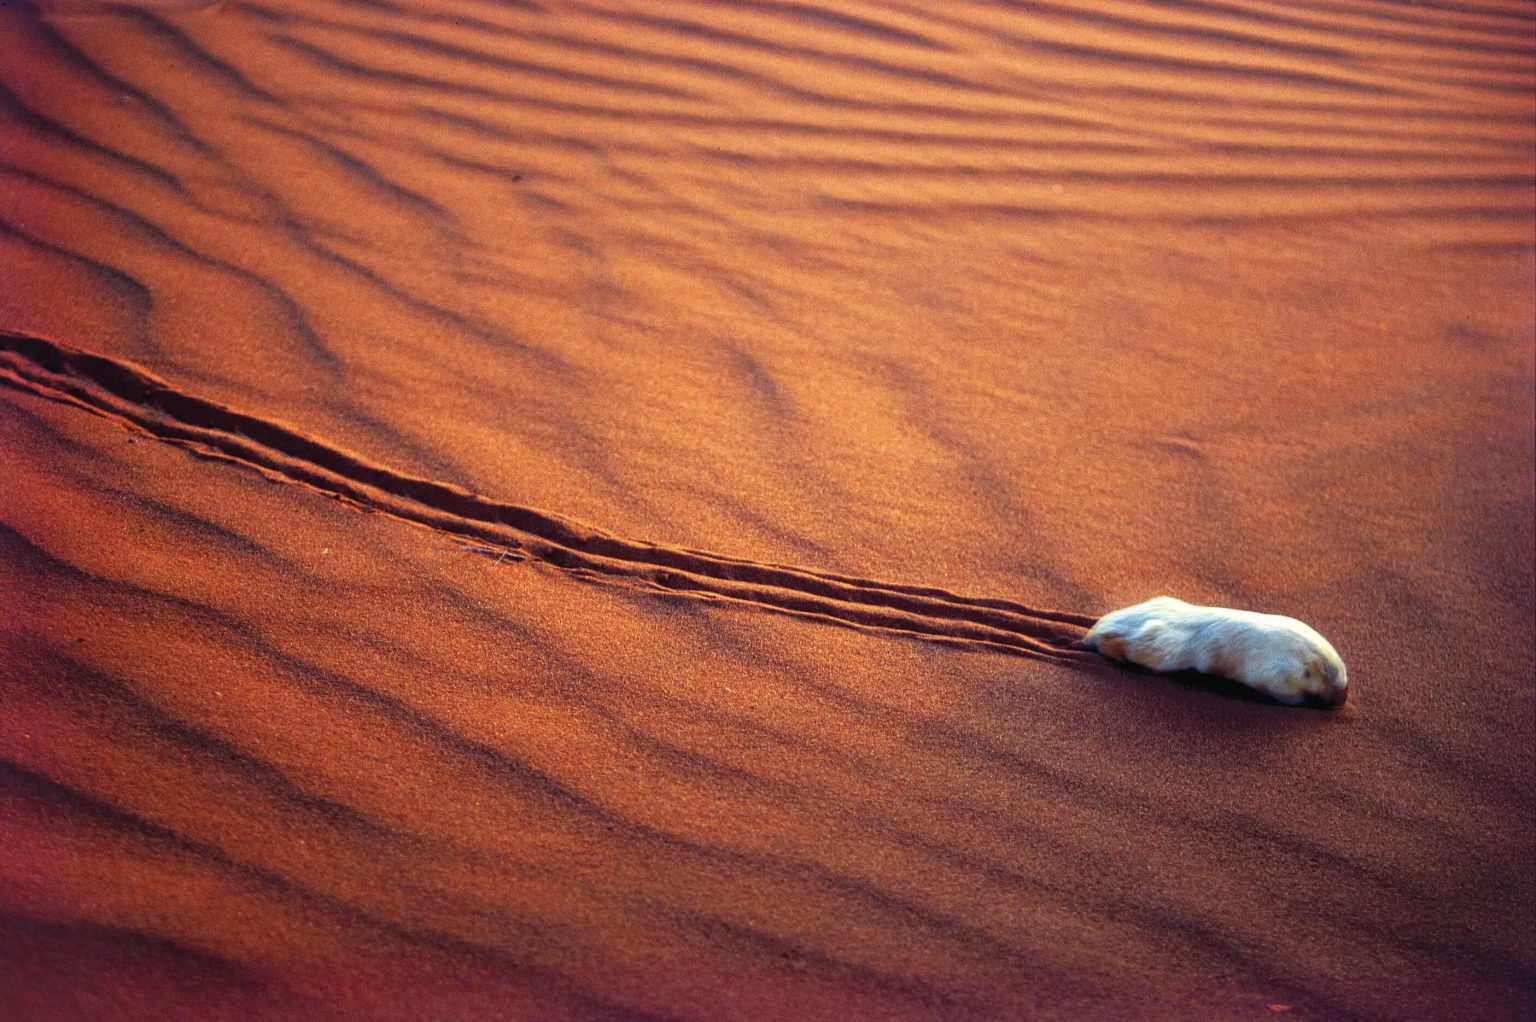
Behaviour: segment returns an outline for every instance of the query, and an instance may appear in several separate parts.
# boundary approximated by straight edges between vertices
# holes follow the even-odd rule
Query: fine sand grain
[[[232,0],[217,6],[0,3],[0,1018],[12,1019],[1521,1019],[1536,1013],[1536,468],[1536,12],[1526,2],[846,2]],[[1281,707],[1221,681],[1122,670],[1075,646],[1098,614],[1160,594],[1301,618],[1325,634],[1349,665],[1351,701],[1337,712]]]

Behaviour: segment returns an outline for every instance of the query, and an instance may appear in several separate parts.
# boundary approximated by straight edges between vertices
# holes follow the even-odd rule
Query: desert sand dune
[[[217,5],[0,3],[0,984],[9,1018],[1234,1018],[1517,1019],[1536,1010],[1536,752],[1536,408],[1536,13],[1528,3],[1353,0],[1033,3],[237,0]],[[1279,707],[1224,682],[1129,673],[1073,646],[1097,615],[1158,594],[1299,617],[1325,632],[1349,664],[1352,701],[1338,713]]]

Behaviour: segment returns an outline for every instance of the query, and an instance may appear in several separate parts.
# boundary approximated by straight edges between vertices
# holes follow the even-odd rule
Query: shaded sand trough
[[[1524,1018],[1536,1007],[1533,632],[1533,13],[1518,3],[786,4],[239,2],[211,11],[68,15],[33,4],[0,5],[0,860],[0,1012],[18,1018]],[[1133,675],[1066,648],[1099,612],[1160,593],[1299,616],[1329,636],[1351,666],[1352,704],[1339,714],[1285,709],[1202,679]]]

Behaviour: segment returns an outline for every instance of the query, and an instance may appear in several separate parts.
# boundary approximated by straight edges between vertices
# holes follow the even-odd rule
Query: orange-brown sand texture
[[[0,1018],[11,1019],[811,1019],[1521,1019],[1536,1013],[1536,641],[1533,637],[1533,138],[1536,10],[1524,1],[976,0],[231,0],[203,10],[0,2]],[[1340,712],[1281,707],[1217,681],[1124,671],[1072,646],[1097,614],[1159,594],[1301,617],[1328,637],[1350,665],[1353,698]]]

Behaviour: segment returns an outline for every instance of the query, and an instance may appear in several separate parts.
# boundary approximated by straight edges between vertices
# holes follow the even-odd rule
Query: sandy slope
[[[188,1017],[360,1013],[365,1017],[1271,1017],[1517,1018],[1536,1002],[1533,633],[1533,19],[1525,4],[1262,3],[739,3],[237,2],[213,11],[73,16],[0,5],[0,563],[3,961],[12,1017]],[[1215,685],[1126,674],[1066,648],[1096,613],[1163,592],[1303,617],[1341,649],[1357,694],[1342,714],[1284,710]]]

